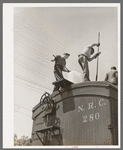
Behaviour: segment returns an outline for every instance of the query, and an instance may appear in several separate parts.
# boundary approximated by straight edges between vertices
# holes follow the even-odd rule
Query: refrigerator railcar
[[[33,116],[32,114],[33,124],[32,137],[34,145],[118,145],[118,91],[117,87],[107,82],[86,82],[84,83],[74,84],[65,89],[60,92],[59,91],[52,94],[51,97],[53,100],[53,104],[55,107],[55,111],[46,115],[46,112],[43,111],[43,107],[40,103],[36,105],[33,109]]]

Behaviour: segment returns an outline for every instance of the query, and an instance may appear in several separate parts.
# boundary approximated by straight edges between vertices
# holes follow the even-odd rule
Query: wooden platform
[[[43,133],[50,130],[57,130],[61,128],[59,127],[54,126],[50,126],[48,127],[44,127],[46,128],[35,131],[38,132]]]
[[[64,79],[58,81],[56,81],[52,83],[53,85],[58,86],[64,88],[65,88],[73,84],[74,84],[74,83],[68,80]]]

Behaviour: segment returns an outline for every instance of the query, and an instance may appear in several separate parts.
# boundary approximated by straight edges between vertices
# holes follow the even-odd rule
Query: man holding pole
[[[93,44],[84,49],[81,54],[78,55],[79,59],[78,57],[78,61],[82,69],[83,75],[83,82],[88,81],[90,81],[89,77],[89,73],[88,62],[89,60],[89,62],[92,61],[92,60],[97,58],[97,56],[99,56],[101,52],[96,53],[96,54],[91,57],[91,56],[94,52],[94,48],[92,47],[96,46],[99,47],[100,45],[100,43],[96,44]]]

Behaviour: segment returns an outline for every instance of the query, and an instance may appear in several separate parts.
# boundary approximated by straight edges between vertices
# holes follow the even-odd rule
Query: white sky
[[[98,31],[101,35],[100,40],[101,45],[100,48],[101,54],[99,60],[99,72],[98,81],[103,81],[105,77],[105,74],[109,71],[111,66],[116,66],[118,69],[118,26],[117,7],[51,7],[19,7],[14,8],[14,49],[14,133],[16,133],[19,138],[24,135],[31,137],[32,127],[32,109],[40,100],[41,95],[46,91],[51,93],[53,88],[52,82],[55,80],[53,70],[54,63],[51,62],[53,55],[62,54],[66,52],[70,53],[71,55],[67,61],[67,68],[71,70],[75,70],[76,72],[81,73],[81,68],[78,63],[78,56],[85,47],[93,43],[97,43],[98,39]],[[89,63],[90,73],[90,79],[95,82],[96,72],[96,60]],[[95,48],[96,53],[98,48]],[[64,75],[67,77],[67,74]]]

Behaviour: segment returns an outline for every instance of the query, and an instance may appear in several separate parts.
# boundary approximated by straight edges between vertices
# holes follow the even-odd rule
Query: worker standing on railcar
[[[111,67],[111,68],[110,72],[107,73],[105,77],[105,81],[111,82],[110,83],[115,85],[116,87],[118,84],[118,71],[117,71],[115,66]]]
[[[78,55],[79,59],[78,57],[78,62],[80,65],[82,69],[83,81],[83,82],[88,81],[90,81],[89,76],[89,72],[88,61],[91,62],[89,61],[93,61],[92,60],[97,58],[97,56],[99,56],[101,52],[96,53],[95,55],[91,57],[91,56],[94,52],[94,48],[92,47],[96,46],[99,47],[100,45],[100,43],[96,44],[93,44],[84,49],[81,54]]]
[[[55,57],[52,61],[51,59],[52,62],[55,61],[54,70],[54,75],[56,79],[56,81],[60,81],[60,80],[64,79],[62,72],[62,71],[70,73],[69,72],[71,71],[67,69],[66,66],[66,58],[67,60],[70,55],[71,54],[66,53],[62,54],[65,56],[63,57],[62,57],[59,55],[56,56],[52,55]],[[54,88],[53,92],[57,91],[59,88],[60,87],[54,86]]]

